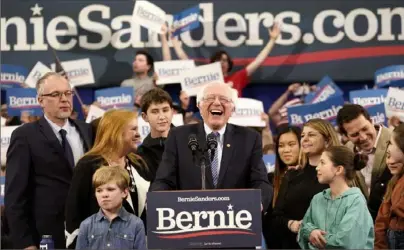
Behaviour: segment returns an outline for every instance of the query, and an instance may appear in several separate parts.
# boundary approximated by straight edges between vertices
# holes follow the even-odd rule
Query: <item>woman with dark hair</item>
[[[285,125],[280,127],[278,137],[277,135],[275,144],[276,150],[275,149],[276,156],[275,169],[274,173],[269,173],[268,176],[269,181],[273,184],[274,192],[272,206],[269,207],[265,214],[263,218],[263,232],[267,245],[267,247],[271,249],[277,247],[274,243],[274,239],[282,235],[277,236],[276,234],[278,231],[274,225],[272,225],[272,221],[271,219],[273,207],[277,199],[282,180],[282,179],[289,168],[290,169],[295,168],[298,162],[300,149],[300,141],[301,129],[297,127]]]
[[[375,224],[375,249],[404,249],[404,171],[404,124],[402,123],[394,129],[388,148],[387,153],[386,163],[393,177],[388,184],[384,200],[379,209]]]
[[[373,220],[367,207],[367,200],[358,187],[349,187],[349,183],[354,179],[356,172],[361,169],[366,165],[367,157],[359,154],[355,154],[348,148],[344,146],[333,146],[326,149],[322,154],[317,169],[317,178],[319,183],[329,185],[329,188],[315,195],[311,201],[310,206],[305,215],[298,236],[298,240],[299,244],[302,249],[332,249],[336,248],[347,249],[373,249],[374,243],[374,231]]]
[[[216,62],[220,62],[222,70],[225,83],[229,84],[238,91],[238,95],[241,96],[241,92],[246,86],[249,82],[249,78],[260,66],[265,60],[268,56],[272,50],[278,37],[279,37],[281,30],[279,25],[276,22],[271,30],[268,30],[270,39],[266,45],[252,62],[251,62],[244,68],[232,74],[230,73],[234,65],[233,61],[230,56],[226,51],[222,50],[216,52],[212,55],[210,59],[210,63]],[[180,43],[177,38],[172,38],[172,43],[178,58],[182,60],[188,60],[188,56],[182,48]]]

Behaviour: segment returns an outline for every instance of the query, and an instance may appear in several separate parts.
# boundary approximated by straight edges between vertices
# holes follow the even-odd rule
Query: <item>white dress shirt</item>
[[[61,127],[50,120],[44,115],[45,119],[47,120],[51,127],[54,133],[58,139],[61,144],[62,142],[62,138],[59,132],[62,129],[66,130],[67,133],[66,136],[72,150],[74,159],[74,164],[76,165],[78,161],[84,154],[84,144],[82,139],[76,127],[73,125],[67,120],[63,127]]]
[[[220,173],[221,162],[223,151],[224,135],[226,128],[227,125],[226,124],[223,128],[216,132],[220,133],[219,134],[219,137],[218,146],[216,150],[218,151],[218,173]],[[205,122],[204,125],[204,131],[205,129],[206,136],[213,132],[213,131]]]

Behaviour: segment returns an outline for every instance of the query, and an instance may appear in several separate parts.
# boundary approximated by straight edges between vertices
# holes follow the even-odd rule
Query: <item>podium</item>
[[[214,189],[212,190],[172,191],[150,192],[147,195],[147,222],[148,244],[148,249],[167,249],[206,248],[210,249],[215,248],[254,248],[261,245],[262,222],[261,221],[261,190],[245,189],[232,189],[220,190]]]

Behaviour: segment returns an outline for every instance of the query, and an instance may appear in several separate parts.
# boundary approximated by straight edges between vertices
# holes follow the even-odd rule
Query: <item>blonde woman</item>
[[[138,156],[133,153],[137,148],[140,136],[138,132],[137,114],[127,110],[112,110],[105,113],[101,119],[98,126],[94,145],[92,149],[80,159],[75,168],[71,185],[66,203],[66,232],[67,238],[66,243],[67,247],[74,247],[74,240],[77,235],[80,223],[100,209],[97,202],[92,184],[92,176],[102,165],[113,166],[117,166],[127,170],[130,178],[129,194],[123,204],[124,208],[129,212],[141,218],[146,226],[145,219],[146,219],[145,206],[146,194],[150,184],[150,173],[144,161]]]
[[[317,179],[317,175],[316,168],[319,163],[322,154],[325,149],[332,146],[339,146],[340,144],[338,137],[333,127],[328,121],[320,119],[313,119],[304,124],[301,136],[301,145],[299,159],[299,166],[297,169],[288,171],[283,178],[279,192],[277,201],[275,205],[273,216],[273,225],[278,228],[280,237],[274,239],[275,243],[274,248],[283,249],[300,249],[296,239],[300,226],[302,220],[310,204],[312,197],[316,194],[329,187],[327,184],[320,184]]]

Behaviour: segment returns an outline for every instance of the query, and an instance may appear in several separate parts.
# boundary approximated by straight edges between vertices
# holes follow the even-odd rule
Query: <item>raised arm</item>
[[[175,51],[178,58],[182,60],[188,60],[189,58],[187,54],[185,52],[182,47],[182,42],[178,40],[178,38],[177,37],[173,37],[172,34],[174,30],[172,29],[170,29],[169,35],[173,45]]]
[[[294,83],[290,85],[289,85],[288,89],[273,103],[268,112],[268,113],[271,119],[275,114],[277,114],[283,105],[287,102],[289,95],[297,90],[301,85],[300,83]]]
[[[254,61],[253,61],[246,67],[247,75],[250,76],[256,71],[267,57],[270,52],[271,52],[280,33],[280,29],[279,24],[275,23],[272,30],[273,31],[269,30],[270,39],[269,41],[266,45],[257,56]]]
[[[162,34],[160,34],[160,37],[162,45],[162,53],[163,61],[168,61],[172,59],[167,37],[168,29],[166,25],[163,25],[162,28]]]

